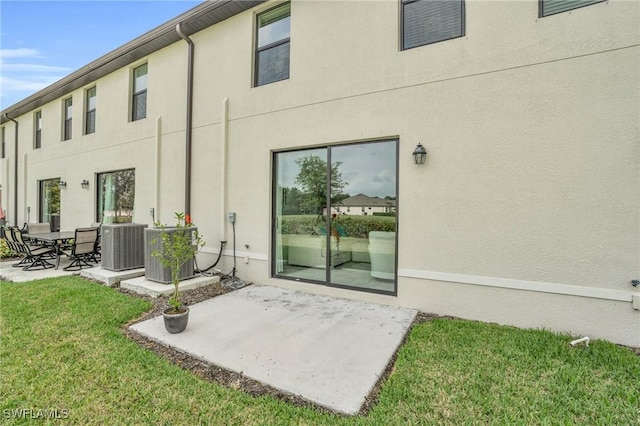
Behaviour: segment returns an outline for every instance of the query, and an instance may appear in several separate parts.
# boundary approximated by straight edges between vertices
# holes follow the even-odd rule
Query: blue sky
[[[87,0],[63,1],[41,0],[37,1],[21,0],[0,0],[0,111],[10,106],[131,40],[198,5],[202,0],[117,0],[99,1]]]

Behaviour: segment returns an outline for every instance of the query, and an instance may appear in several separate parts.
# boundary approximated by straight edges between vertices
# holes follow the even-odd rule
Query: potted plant
[[[171,270],[171,282],[175,288],[168,302],[169,307],[163,312],[165,327],[169,333],[180,333],[186,328],[188,321],[189,309],[182,304],[179,289],[179,276],[182,266],[186,263],[193,260],[198,252],[203,248],[205,243],[195,226],[184,213],[175,213],[176,226],[170,227],[156,221],[155,226],[161,230],[159,237],[160,248],[151,253],[163,266]],[[173,232],[167,232],[170,228]],[[156,240],[151,244],[156,244]]]

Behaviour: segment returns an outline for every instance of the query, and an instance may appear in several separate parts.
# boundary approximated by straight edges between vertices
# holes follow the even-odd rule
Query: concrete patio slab
[[[79,274],[79,271],[66,271],[62,269],[71,263],[69,260],[65,258],[60,261],[59,269],[50,268],[50,269],[24,271],[22,268],[18,267],[15,268],[11,266],[20,260],[13,260],[0,263],[0,279],[3,280],[18,283],[22,283],[41,279]]]
[[[133,291],[139,294],[147,295],[153,297],[169,296],[173,292],[174,288],[172,284],[164,284],[148,280],[144,276],[120,281],[120,287],[126,289]],[[191,290],[220,282],[219,276],[197,276],[187,280],[180,281],[179,287],[180,291]]]
[[[82,270],[80,273],[81,276],[101,283],[107,286],[112,287],[116,285],[122,281],[138,277],[145,275],[145,269],[143,268],[121,271],[112,271],[100,267],[98,268],[93,268]]]
[[[182,334],[170,334],[165,330],[162,316],[133,325],[131,329],[156,341],[173,347],[213,364],[241,374],[338,412],[352,415],[357,413],[405,336],[416,315],[416,310],[374,304],[318,295],[261,285],[253,285],[191,306],[189,325]]]

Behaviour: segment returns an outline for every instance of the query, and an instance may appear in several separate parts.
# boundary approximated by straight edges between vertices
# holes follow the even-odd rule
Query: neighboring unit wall
[[[86,88],[91,87],[93,83],[42,106],[43,125],[42,134],[42,148],[33,150],[33,114],[28,113],[20,117],[20,171],[19,194],[24,196],[18,204],[31,207],[30,217],[21,211],[18,223],[37,220],[39,199],[37,182],[45,179],[60,178],[68,184],[61,191],[61,229],[72,229],[92,223],[96,218],[96,177],[99,173],[135,168],[136,189],[134,211],[134,221],[141,223],[153,224],[149,208],[156,208],[156,219],[171,220],[173,212],[182,209],[184,197],[182,192],[184,177],[180,172],[184,163],[184,100],[185,70],[182,66],[185,56],[181,45],[174,44],[141,61],[107,75],[95,83],[97,90],[96,133],[84,135],[84,99]],[[130,122],[130,85],[132,68],[146,62],[149,66],[147,118]],[[62,103],[69,95],[73,96],[73,136],[70,140],[62,141]],[[156,194],[156,186],[161,185],[166,211],[165,216],[158,216],[162,205]],[[86,179],[90,182],[89,189],[83,189],[80,182]],[[157,157],[165,161],[158,165]],[[159,168],[161,175],[156,177]]]

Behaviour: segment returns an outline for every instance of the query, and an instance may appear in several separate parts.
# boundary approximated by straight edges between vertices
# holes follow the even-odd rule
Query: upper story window
[[[288,3],[262,13],[257,16],[257,26],[255,86],[258,86],[290,78],[289,77],[290,49],[290,4]]]
[[[96,108],[96,87],[94,86],[86,91],[85,117],[85,134],[90,134],[95,132]]]
[[[593,4],[603,2],[608,0],[539,0],[539,17],[545,17],[551,15],[568,11]]]
[[[134,121],[145,118],[147,114],[147,81],[148,65],[145,64],[138,67],[133,70],[133,84],[132,107],[132,115],[131,120]]]
[[[64,111],[63,134],[63,140],[70,140],[72,137],[72,99],[71,97],[64,100]]]
[[[34,115],[34,149],[40,149],[42,145],[41,141],[42,123],[42,113],[41,111],[37,111]]]
[[[401,0],[402,30],[402,50],[409,49],[450,39],[465,36],[465,9],[463,0]]]
[[[0,129],[1,149],[1,153],[0,151],[1,156],[0,158],[4,159],[5,157],[5,145],[6,147],[5,140],[5,127],[1,127]]]

